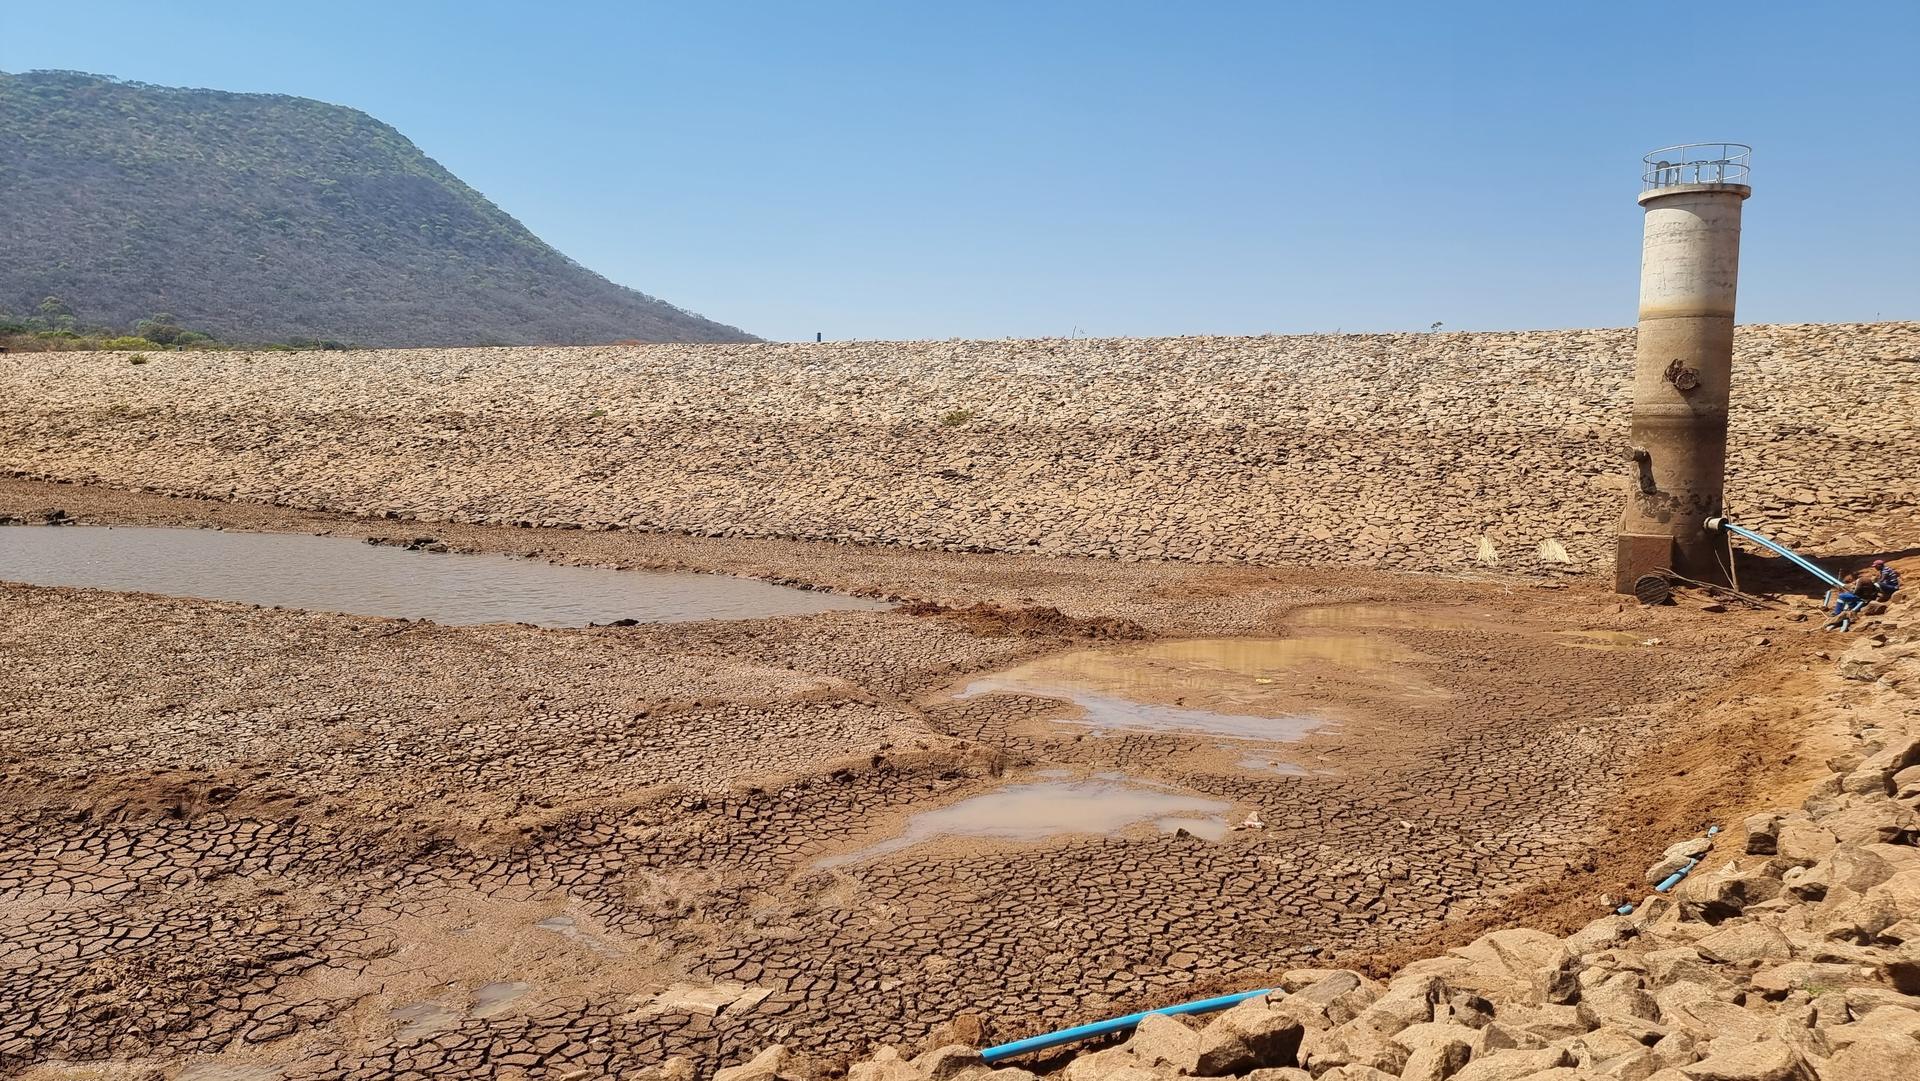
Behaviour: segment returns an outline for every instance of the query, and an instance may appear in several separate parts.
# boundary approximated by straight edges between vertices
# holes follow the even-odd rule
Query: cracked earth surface
[[[706,1073],[774,1042],[845,1057],[881,1040],[910,1043],[964,1012],[1008,1038],[1214,987],[1256,986],[1266,972],[1334,961],[1357,964],[1472,935],[1497,919],[1570,927],[1596,914],[1602,892],[1634,880],[1674,826],[1751,801],[1809,756],[1793,717],[1757,703],[1793,679],[1818,638],[1766,616],[1627,608],[1580,578],[1542,583],[902,552],[816,544],[394,523],[5,480],[0,513],[32,520],[54,506],[83,521],[378,535],[430,533],[455,550],[530,552],[560,562],[732,572],[925,603],[888,611],[621,628],[462,627],[0,581],[0,995],[0,1069],[70,1077],[81,1065],[182,1077],[220,1067],[285,1078],[616,1076],[682,1054]],[[1391,660],[1280,669],[1258,692],[1338,718],[1295,742],[1252,742],[1185,730],[1092,732],[1061,699],[1030,692],[959,693],[980,676],[1089,651],[1118,654],[1194,638],[1362,639]],[[821,867],[899,833],[913,815],[1030,779],[1119,776],[1219,801],[1265,825],[1212,839],[1149,825],[1027,842],[949,837]],[[1669,748],[1738,731],[1744,754],[1689,758]]]

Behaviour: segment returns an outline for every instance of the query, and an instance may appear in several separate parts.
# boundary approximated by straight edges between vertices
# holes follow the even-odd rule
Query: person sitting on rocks
[[[1850,630],[1853,616],[1880,596],[1879,576],[1873,567],[1861,569],[1839,592],[1835,598],[1832,613],[1833,619],[1826,624],[1824,630]]]
[[[1872,567],[1877,576],[1877,586],[1881,600],[1890,601],[1902,584],[1898,571],[1881,559],[1877,559],[1873,562]]]

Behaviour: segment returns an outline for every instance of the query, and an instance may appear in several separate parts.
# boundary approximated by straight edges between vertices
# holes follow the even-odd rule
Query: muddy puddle
[[[1236,761],[1238,768],[1287,776],[1309,776],[1312,771],[1299,764],[1274,758],[1264,754],[1245,754]]]
[[[389,1018],[396,1023],[395,1036],[402,1041],[411,1041],[456,1027],[462,1018],[462,1011],[442,1002],[427,1001],[408,1004],[389,1010]]]
[[[532,984],[518,981],[497,981],[484,984],[475,989],[469,1016],[480,1019],[490,1019],[508,1012],[516,1001],[532,989]]]
[[[1439,608],[1418,608],[1387,604],[1343,604],[1308,608],[1294,613],[1287,622],[1300,627],[1357,630],[1369,629],[1392,630],[1493,632],[1513,629],[1511,624],[1466,610]]]
[[[956,697],[966,698],[993,693],[1014,693],[1071,702],[1079,714],[1066,720],[1098,730],[1135,732],[1177,730],[1259,741],[1294,741],[1339,719],[1338,701],[1355,698],[1408,702],[1446,697],[1414,665],[1433,660],[1387,637],[1337,634],[1281,639],[1200,639],[1163,641],[1132,646],[1092,648],[1053,655],[970,681]]]
[[[1563,646],[1591,650],[1630,650],[1643,648],[1658,644],[1658,639],[1650,639],[1642,633],[1627,631],[1601,630],[1562,630],[1555,633],[1554,637],[1557,643]]]
[[[451,625],[518,622],[549,626],[579,626],[628,619],[646,623],[800,615],[835,610],[880,610],[884,603],[722,575],[633,571],[564,566],[506,556],[419,552],[369,544],[350,538],[173,528],[69,527],[0,527],[0,580],[150,593],[373,616],[420,618]]]
[[[1215,841],[1228,831],[1227,813],[1232,805],[1176,788],[1109,773],[1082,780],[1045,779],[1011,784],[954,804],[913,815],[899,835],[863,848],[817,861],[815,866],[824,869],[867,861],[938,839],[974,838],[1016,842],[1032,842],[1069,834],[1112,835],[1146,823],[1164,832],[1185,831]]]

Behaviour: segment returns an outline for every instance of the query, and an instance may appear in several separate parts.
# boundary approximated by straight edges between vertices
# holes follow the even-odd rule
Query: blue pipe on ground
[[[1203,1013],[1223,1009],[1243,1001],[1272,993],[1273,989],[1269,988],[1216,997],[1135,1013],[998,1045],[984,1049],[981,1054],[983,1060],[990,1064],[1013,1056],[1054,1047],[1132,1028],[1152,1014],[1177,1015]]]
[[[1846,585],[1842,580],[1827,572],[1814,563],[1780,544],[1767,538],[1755,531],[1735,524],[1724,518],[1714,518],[1707,521],[1708,528],[1719,528],[1749,540],[1787,559],[1829,585],[1842,589]]]
[[[1698,863],[1698,859],[1691,859],[1683,867],[1669,875],[1654,888],[1657,893],[1666,893],[1684,879]]]
[[[986,1048],[981,1053],[982,1060],[989,1064],[1022,1054],[1051,1048],[1133,1028],[1151,1014],[1178,1015],[1203,1013],[1223,1009],[1244,1001],[1273,993],[1274,989],[1268,988],[1204,999],[1136,1013],[1044,1034]],[[1686,876],[1700,861],[1695,858],[1656,887],[1657,892],[1665,893]],[[1627,903],[1616,910],[1624,915],[1633,911],[1633,905]],[[1721,831],[1716,824],[1707,829],[1709,840]]]

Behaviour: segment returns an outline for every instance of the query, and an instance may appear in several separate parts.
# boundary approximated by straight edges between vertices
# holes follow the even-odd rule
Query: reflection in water
[[[176,528],[0,527],[0,580],[141,592],[365,615],[429,619],[444,624],[523,622],[549,626],[575,626],[626,619],[648,622],[757,618],[847,609],[879,610],[887,604],[722,575],[629,571],[563,566],[502,556],[419,553],[345,538]]]
[[[1415,608],[1386,604],[1342,604],[1321,606],[1305,609],[1291,616],[1289,622],[1296,626],[1319,628],[1457,631],[1500,631],[1513,629],[1508,624],[1460,610]]]
[[[551,931],[596,953],[608,955],[618,955],[619,951],[603,940],[580,929],[572,916],[559,914],[539,920],[535,926],[541,929]]]
[[[972,681],[958,695],[963,698],[998,692],[1064,699],[1080,707],[1083,715],[1073,720],[1095,728],[1126,731],[1187,730],[1241,738],[1286,741],[1298,739],[1332,720],[1322,705],[1332,697],[1369,697],[1411,702],[1446,696],[1411,665],[1433,660],[1387,637],[1354,635],[1325,635],[1283,639],[1226,638],[1164,641],[1126,647],[1086,649],[1043,658]]]
[[[175,1077],[175,1081],[278,1081],[285,1073],[277,1067],[253,1064],[209,1062],[199,1062],[187,1065]]]
[[[1249,754],[1239,759],[1237,764],[1242,768],[1293,776],[1306,776],[1310,774],[1309,770],[1297,764],[1274,759],[1262,754]]]
[[[395,1035],[399,1040],[411,1040],[454,1027],[462,1019],[458,1011],[442,1003],[429,1001],[410,1004],[389,1010],[389,1017],[400,1023]]]
[[[816,865],[822,869],[875,858],[941,837],[971,837],[1015,841],[1034,841],[1065,834],[1113,834],[1137,823],[1150,822],[1167,833],[1179,828],[1214,840],[1225,835],[1230,804],[1149,782],[1125,780],[1111,773],[1087,780],[1017,783],[944,807],[913,815],[901,835],[852,852],[819,860]]]
[[[517,981],[497,981],[483,984],[473,992],[473,1003],[469,1016],[480,1019],[489,1019],[505,1012],[513,1001],[525,995],[531,988],[530,984]]]

